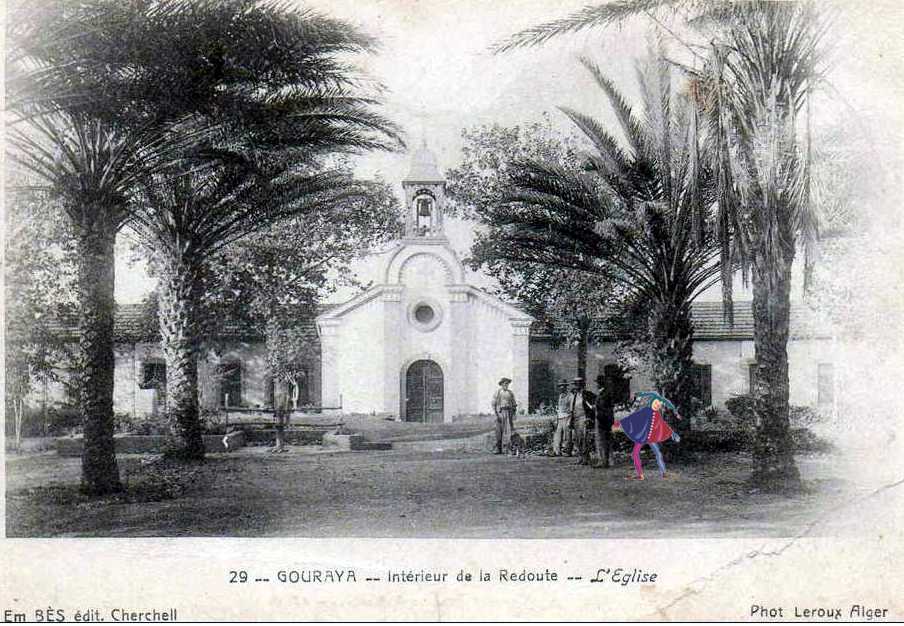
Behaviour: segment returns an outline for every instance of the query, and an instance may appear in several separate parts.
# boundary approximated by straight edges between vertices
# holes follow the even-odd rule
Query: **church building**
[[[406,211],[403,237],[385,259],[379,273],[381,282],[356,297],[319,315],[316,320],[321,346],[321,392],[323,406],[342,407],[343,412],[391,414],[405,421],[437,422],[452,421],[453,416],[485,412],[501,377],[512,378],[512,391],[525,405],[528,397],[530,330],[533,318],[513,306],[467,283],[464,268],[444,233],[445,182],[432,153],[425,146],[415,153],[408,176],[402,181]]]

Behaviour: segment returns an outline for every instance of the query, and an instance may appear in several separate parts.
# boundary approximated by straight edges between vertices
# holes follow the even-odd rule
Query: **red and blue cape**
[[[638,444],[657,443],[671,439],[673,432],[671,428],[662,417],[660,411],[655,411],[650,407],[643,407],[615,423],[621,426],[622,431],[633,441]]]

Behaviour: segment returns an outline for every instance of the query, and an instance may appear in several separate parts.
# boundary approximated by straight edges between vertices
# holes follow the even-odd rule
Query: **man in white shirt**
[[[571,403],[572,395],[568,390],[569,383],[563,379],[558,385],[559,393],[557,404],[557,411],[556,428],[553,440],[552,449],[553,456],[571,455],[572,447],[571,427],[572,427]]]
[[[499,382],[499,388],[496,392],[493,399],[493,409],[496,416],[496,454],[503,454],[503,447],[508,451],[511,440],[511,436],[514,430],[513,419],[517,405],[513,392],[508,387],[512,381],[508,378],[504,377]]]

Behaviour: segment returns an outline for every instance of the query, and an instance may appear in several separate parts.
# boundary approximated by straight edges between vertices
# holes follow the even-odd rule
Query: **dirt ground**
[[[575,465],[576,459],[534,455],[521,458],[494,455],[484,451],[481,429],[468,424],[441,434],[428,429],[412,442],[411,432],[397,432],[392,451],[338,452],[315,446],[298,446],[283,454],[272,454],[262,447],[249,447],[230,454],[210,454],[206,463],[177,469],[138,455],[120,455],[120,470],[130,490],[127,495],[93,501],[77,493],[80,460],[48,452],[6,456],[7,537],[85,536],[100,537],[141,536],[552,538],[635,537],[765,537],[793,536],[833,507],[843,506],[852,496],[851,486],[843,482],[829,454],[799,456],[805,491],[793,497],[761,493],[749,488],[750,457],[742,453],[718,453],[694,463],[669,465],[670,479],[659,480],[652,457],[645,458],[647,481],[625,480],[631,469],[628,455],[618,453],[613,469],[594,469]]]

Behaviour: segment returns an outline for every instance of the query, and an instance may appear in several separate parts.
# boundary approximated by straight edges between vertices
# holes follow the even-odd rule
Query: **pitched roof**
[[[403,180],[403,182],[443,182],[444,178],[439,170],[436,157],[433,152],[429,150],[424,142],[420,148],[413,154],[408,175]]]
[[[722,302],[697,302],[692,305],[691,314],[695,340],[754,340],[754,322],[751,301],[733,303],[733,324],[723,318]],[[802,305],[792,305],[790,329],[792,338],[817,337],[829,336],[821,328],[809,309]],[[618,320],[611,320],[603,323],[602,339],[615,341],[626,337],[626,330],[619,327]],[[532,335],[539,338],[551,336],[553,328],[538,322],[532,328]]]
[[[114,333],[116,342],[150,342],[159,340],[159,332],[156,319],[145,304],[117,304],[114,319]],[[73,314],[51,316],[45,322],[46,329],[58,339],[76,341],[78,337],[77,317]],[[218,337],[226,339],[260,339],[264,336],[248,321],[235,321],[224,324],[218,332]],[[296,324],[305,339],[317,340],[317,331],[312,317],[299,317]]]

